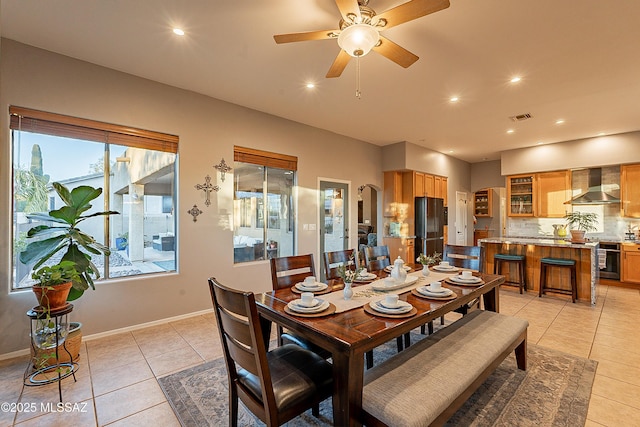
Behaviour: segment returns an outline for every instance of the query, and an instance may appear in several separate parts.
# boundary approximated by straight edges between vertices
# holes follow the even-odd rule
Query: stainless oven
[[[600,277],[605,279],[620,280],[620,244],[613,242],[600,242],[599,249],[605,253],[605,258],[606,262],[604,268],[600,268]]]

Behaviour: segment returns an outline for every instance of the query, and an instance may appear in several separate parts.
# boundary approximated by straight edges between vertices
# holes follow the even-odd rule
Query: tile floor
[[[55,412],[41,406],[57,403],[57,386],[22,387],[22,375],[27,363],[26,357],[0,361],[0,401],[13,405],[13,410],[21,408],[21,412],[0,411],[0,426],[129,426],[179,426],[178,422],[158,385],[157,378],[222,356],[213,314],[205,314],[148,328],[83,342],[77,382],[67,379],[63,383],[63,401],[70,404],[70,410]],[[617,287],[599,286],[596,307],[580,303],[574,304],[561,297],[546,296],[540,300],[531,293],[520,295],[512,288],[501,289],[501,312],[529,319],[529,342],[597,360],[599,364],[593,388],[586,426],[640,426],[640,334],[636,331],[640,320],[640,291]]]

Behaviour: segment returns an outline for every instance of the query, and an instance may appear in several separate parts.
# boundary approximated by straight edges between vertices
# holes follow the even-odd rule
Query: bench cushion
[[[527,329],[528,324],[526,320],[493,312],[478,310],[465,316],[451,325],[409,347],[404,351],[365,372],[362,408],[376,418],[391,426],[421,426],[428,425],[441,413],[480,376],[485,369]]]

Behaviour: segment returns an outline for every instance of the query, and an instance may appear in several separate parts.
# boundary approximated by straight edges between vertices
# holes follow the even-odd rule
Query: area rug
[[[581,426],[585,424],[592,385],[594,380],[597,362],[546,348],[528,344],[528,370],[524,372],[517,369],[514,355],[509,356],[453,416],[446,425],[451,426],[501,426],[505,427],[520,426]],[[220,358],[159,379],[160,384],[182,426],[191,427],[228,425],[228,395],[226,369],[224,359]],[[313,417],[310,410],[284,425],[288,426],[332,426],[332,411],[331,398],[321,404],[320,418]],[[256,418],[240,403],[238,426],[260,426],[265,425]],[[378,363],[397,352],[395,340],[374,350],[374,362]],[[412,342],[422,338],[419,334],[412,333]],[[435,390],[425,390],[424,399],[428,397]]]

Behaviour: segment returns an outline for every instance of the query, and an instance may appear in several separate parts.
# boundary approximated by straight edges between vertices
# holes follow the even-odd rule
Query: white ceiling
[[[338,28],[340,14],[333,0],[1,0],[1,32],[3,37],[206,95],[380,145],[408,141],[472,162],[499,158],[499,152],[510,149],[606,134],[640,130],[640,0],[452,0],[449,8],[384,31],[383,35],[421,57],[407,70],[373,52],[361,60],[362,99],[355,98],[356,62],[352,60],[339,79],[323,78],[340,49],[334,39],[275,45],[273,34]],[[403,0],[371,0],[369,5],[379,13],[399,4]],[[512,123],[509,116],[530,112],[533,118],[523,122]],[[171,32],[173,25],[183,28],[187,33],[182,39]],[[523,76],[518,85],[508,83],[513,75]],[[306,81],[314,81],[318,86],[311,91],[305,88]],[[461,98],[456,105],[448,101],[454,94]],[[566,121],[562,126],[554,123],[560,118]]]

